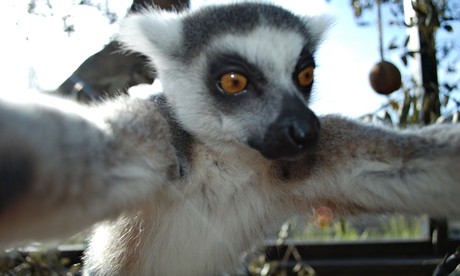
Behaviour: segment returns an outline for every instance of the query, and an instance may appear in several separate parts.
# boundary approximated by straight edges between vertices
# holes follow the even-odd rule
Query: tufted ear
[[[146,10],[142,12],[130,15],[121,22],[119,34],[117,38],[124,45],[126,50],[136,51],[149,57],[156,64],[161,63],[163,59],[169,59],[173,54],[175,49],[181,45],[182,23],[180,14],[174,12],[170,12],[158,10]]]
[[[335,20],[332,16],[323,14],[324,15],[307,16],[303,16],[302,19],[304,23],[310,34],[311,40],[310,42],[313,49],[317,49],[317,48],[322,42],[325,38],[328,32],[334,24]]]

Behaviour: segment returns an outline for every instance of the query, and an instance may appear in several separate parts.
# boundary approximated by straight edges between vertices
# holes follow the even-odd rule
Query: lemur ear
[[[310,41],[312,49],[317,49],[322,42],[325,38],[328,32],[334,24],[335,20],[332,16],[323,14],[325,15],[303,16],[302,19],[304,23],[310,34],[311,41]]]
[[[155,63],[160,62],[163,58],[170,59],[175,49],[180,46],[182,30],[182,23],[180,14],[174,12],[170,12],[158,10],[146,10],[142,12],[130,15],[121,22],[119,35],[116,39],[124,44],[126,50],[139,52],[147,56],[151,59],[155,61]]]

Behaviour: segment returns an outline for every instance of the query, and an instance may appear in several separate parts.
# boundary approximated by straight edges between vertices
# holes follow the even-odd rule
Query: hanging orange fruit
[[[388,95],[397,90],[401,87],[401,74],[399,70],[395,65],[390,62],[386,61],[381,61],[373,66],[369,75],[370,83],[373,89],[379,94]]]

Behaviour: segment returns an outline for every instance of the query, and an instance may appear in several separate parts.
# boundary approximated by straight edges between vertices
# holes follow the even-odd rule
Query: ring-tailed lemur
[[[16,241],[35,238],[42,239],[75,232],[105,219],[97,228],[85,256],[86,272],[92,275],[210,275],[232,270],[242,252],[262,239],[267,231],[294,213],[311,211],[315,206],[327,206],[339,212],[401,212],[442,217],[460,216],[460,125],[439,125],[418,130],[396,131],[365,125],[335,116],[318,117],[307,107],[316,69],[314,55],[326,24],[321,18],[300,17],[276,6],[258,3],[241,3],[224,6],[214,6],[183,14],[148,11],[128,17],[122,25],[120,38],[128,48],[147,55],[158,70],[165,94],[146,100],[124,98],[92,107],[85,107],[66,101],[43,96],[31,97],[27,100],[1,99],[0,107],[0,246],[9,246]]]

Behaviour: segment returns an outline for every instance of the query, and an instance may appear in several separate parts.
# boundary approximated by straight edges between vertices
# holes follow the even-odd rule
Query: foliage
[[[419,28],[420,41],[425,40],[421,52],[410,47],[413,37],[406,35],[400,42],[396,37],[385,47],[387,51],[399,52],[400,60],[404,67],[403,87],[397,92],[389,96],[387,103],[374,113],[362,117],[369,121],[378,121],[401,127],[405,127],[409,125],[449,121],[457,122],[460,111],[460,88],[458,84],[460,80],[460,63],[459,46],[454,37],[454,26],[460,22],[460,6],[458,2],[446,0],[437,1],[429,0],[422,0],[412,1],[412,7],[416,14],[416,19],[409,22],[404,20],[403,0],[381,0],[382,5],[386,7],[392,17],[384,22],[389,26],[398,26],[402,28],[406,28],[415,26]],[[370,26],[369,22],[362,20],[364,13],[373,11],[380,0],[352,0],[351,5],[358,24],[362,26]],[[421,69],[431,74],[432,81],[424,81],[411,64],[412,60],[417,62],[422,55],[430,55],[435,60],[432,65],[425,65]],[[436,112],[430,112],[429,119],[423,119],[423,114],[429,112],[429,105],[439,105]],[[434,96],[424,97],[429,91],[433,91]],[[424,37],[424,34],[432,34],[432,37]],[[435,53],[429,53],[431,45]]]
[[[110,1],[92,0],[71,0],[63,5],[75,5],[84,6],[90,7],[96,9],[104,15],[108,19],[111,24],[117,22],[119,15],[111,9],[110,5]],[[54,6],[61,6],[64,4],[58,0],[29,0],[28,9],[29,14],[37,15],[41,15],[45,17],[54,15]],[[71,35],[76,31],[70,9],[65,9],[68,10],[67,14],[61,14],[62,21],[63,31]]]
[[[248,269],[251,275],[275,275],[279,276],[284,275],[316,275],[314,269],[308,265],[308,261],[302,259],[295,246],[297,244],[303,244],[313,242],[362,241],[413,239],[423,238],[424,233],[423,229],[426,224],[426,219],[423,217],[410,217],[401,215],[381,216],[370,215],[351,217],[340,217],[327,221],[330,223],[318,223],[315,213],[313,217],[309,217],[305,219],[292,219],[283,224],[276,238],[276,245],[287,245],[288,249],[282,260],[272,261],[267,261],[264,254],[257,255],[250,260]],[[287,266],[283,268],[283,264],[290,259],[294,259],[298,263],[293,267]]]
[[[22,249],[13,249],[5,251],[0,251],[0,276],[4,276],[15,275],[20,276],[24,275],[49,276],[60,275],[73,276],[77,276],[81,275],[81,263],[76,263],[77,255],[69,258],[63,256],[61,247],[56,247],[54,243],[48,244],[33,243]],[[81,245],[86,245],[88,235],[90,234],[91,230],[85,230],[62,241],[61,244],[69,246],[74,250],[78,251]]]
[[[14,275],[23,276],[29,275],[44,276],[55,276],[59,275],[74,276],[80,275],[81,264],[71,264],[70,260],[66,258],[61,258],[58,250],[44,250],[29,252],[21,252],[17,250],[10,250],[0,256],[0,276]]]

